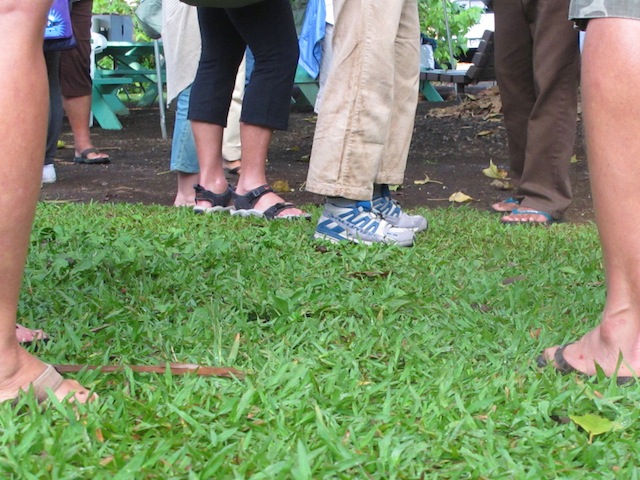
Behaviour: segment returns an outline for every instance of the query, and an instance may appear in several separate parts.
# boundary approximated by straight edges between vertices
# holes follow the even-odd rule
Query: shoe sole
[[[408,243],[402,243],[393,241],[387,242],[376,242],[372,241],[364,240],[358,237],[336,237],[326,234],[315,232],[314,235],[314,239],[326,240],[334,244],[337,244],[343,242],[348,242],[357,244],[370,245],[376,244],[395,245],[403,247],[412,247],[414,244],[414,242]]]
[[[221,213],[228,212],[233,215],[234,207],[223,207],[219,206],[213,207],[204,207],[194,206],[193,209],[194,213],[199,214],[204,214]]]

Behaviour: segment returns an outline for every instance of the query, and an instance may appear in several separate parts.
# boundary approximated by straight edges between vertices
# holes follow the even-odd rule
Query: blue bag
[[[58,51],[71,49],[76,47],[76,43],[71,22],[70,7],[70,0],[54,0],[47,17],[47,22],[44,34],[44,51]]]

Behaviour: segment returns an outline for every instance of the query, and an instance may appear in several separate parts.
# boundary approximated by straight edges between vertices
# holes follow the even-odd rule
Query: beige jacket
[[[166,64],[167,86],[167,101],[170,105],[177,98],[178,94],[192,83],[195,77],[201,52],[201,43],[199,27],[197,17],[197,9],[178,0],[162,0],[162,39]]]

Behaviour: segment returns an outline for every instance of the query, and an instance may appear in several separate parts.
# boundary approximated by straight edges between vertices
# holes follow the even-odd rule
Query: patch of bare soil
[[[506,136],[500,112],[499,96],[485,84],[470,90],[471,97],[460,104],[454,100],[443,103],[419,102],[413,138],[403,187],[396,192],[397,199],[407,208],[422,207],[433,208],[449,206],[451,193],[462,192],[474,199],[466,205],[486,211],[492,203],[510,196],[510,192],[502,191],[491,185],[493,179],[484,175],[483,170],[492,162],[502,168],[508,167]],[[56,164],[58,181],[54,184],[43,185],[41,200],[88,202],[120,202],[171,205],[175,194],[176,177],[169,169],[173,112],[167,112],[168,139],[162,140],[158,108],[131,110],[130,116],[120,118],[125,129],[114,131],[92,127],[92,138],[95,145],[110,154],[112,161],[109,165],[78,165],[73,163],[72,137],[67,125],[61,138],[68,143],[67,148],[60,149]],[[282,195],[287,200],[302,204],[319,204],[323,200],[320,196],[303,191],[315,124],[314,112],[293,110],[291,116],[289,132],[276,132],[270,149],[267,175],[271,182],[286,182],[292,191]],[[575,143],[576,162],[570,168],[575,199],[564,220],[577,223],[594,220],[583,140],[580,132]],[[443,96],[453,96],[449,86],[437,87]]]

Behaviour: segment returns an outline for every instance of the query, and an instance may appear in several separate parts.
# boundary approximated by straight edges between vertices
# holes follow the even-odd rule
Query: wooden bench
[[[465,86],[477,83],[481,81],[495,81],[494,48],[494,32],[486,30],[473,57],[471,66],[466,70],[432,69],[425,69],[421,70],[421,80],[426,83],[434,81],[449,83],[454,83],[457,95],[463,95]]]

